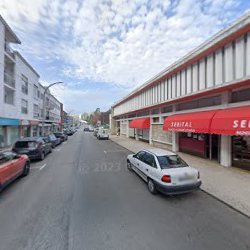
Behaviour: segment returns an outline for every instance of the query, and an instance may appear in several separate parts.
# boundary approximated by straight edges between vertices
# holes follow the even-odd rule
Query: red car
[[[4,152],[0,152],[0,191],[7,185],[11,182],[13,181],[20,176],[26,176],[29,174],[30,168],[30,163],[29,159],[27,155],[18,155],[13,152],[9,151],[2,151]]]

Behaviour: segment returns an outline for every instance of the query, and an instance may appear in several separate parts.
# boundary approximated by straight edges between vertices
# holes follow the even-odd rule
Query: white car
[[[191,167],[186,163],[176,154],[172,152],[166,150],[158,149],[151,149],[149,150],[144,150],[140,151],[136,154],[132,155],[128,155],[127,160],[127,167],[129,170],[133,170],[147,183],[149,191],[153,194],[157,193],[159,191],[167,195],[185,193],[200,189],[201,181],[199,171]]]
[[[109,139],[109,133],[107,129],[99,128],[97,133],[97,137],[99,140],[102,139]]]

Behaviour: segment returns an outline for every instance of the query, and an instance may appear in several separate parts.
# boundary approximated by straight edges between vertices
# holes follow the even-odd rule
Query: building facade
[[[122,99],[113,105],[111,122],[112,132],[116,133],[119,129],[121,135],[147,141],[151,144],[160,145],[176,152],[180,151],[217,161],[224,166],[250,166],[250,37],[250,13],[248,12],[229,27],[223,30],[157,75]]]
[[[11,44],[20,44],[20,41],[2,17],[0,15],[0,148],[10,146],[15,142],[15,140],[21,137],[36,136],[41,135],[41,124],[42,116],[43,96],[45,89],[39,82],[40,76],[22,56],[20,53],[11,49]],[[54,96],[47,92],[46,97],[46,117],[45,121],[48,129],[47,130],[48,133],[59,128],[61,122],[60,103]]]

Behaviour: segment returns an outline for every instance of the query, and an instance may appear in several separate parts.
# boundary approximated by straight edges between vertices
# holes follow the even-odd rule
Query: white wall
[[[166,101],[194,93],[214,88],[220,85],[230,84],[231,81],[246,79],[250,77],[250,32],[244,36],[240,37],[214,52],[178,72],[164,81],[165,88],[161,88],[160,83],[153,86],[147,90],[149,100],[145,100],[146,96],[144,93],[140,93],[136,96],[122,104],[121,104],[114,108],[114,116],[144,108],[151,105],[159,104]],[[139,98],[139,103],[137,106],[133,105],[126,105],[132,102],[137,103]]]

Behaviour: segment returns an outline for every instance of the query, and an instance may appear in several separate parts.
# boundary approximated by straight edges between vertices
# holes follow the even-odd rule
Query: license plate
[[[179,177],[179,181],[189,181],[194,179],[194,177],[190,175],[186,174],[183,176]]]

